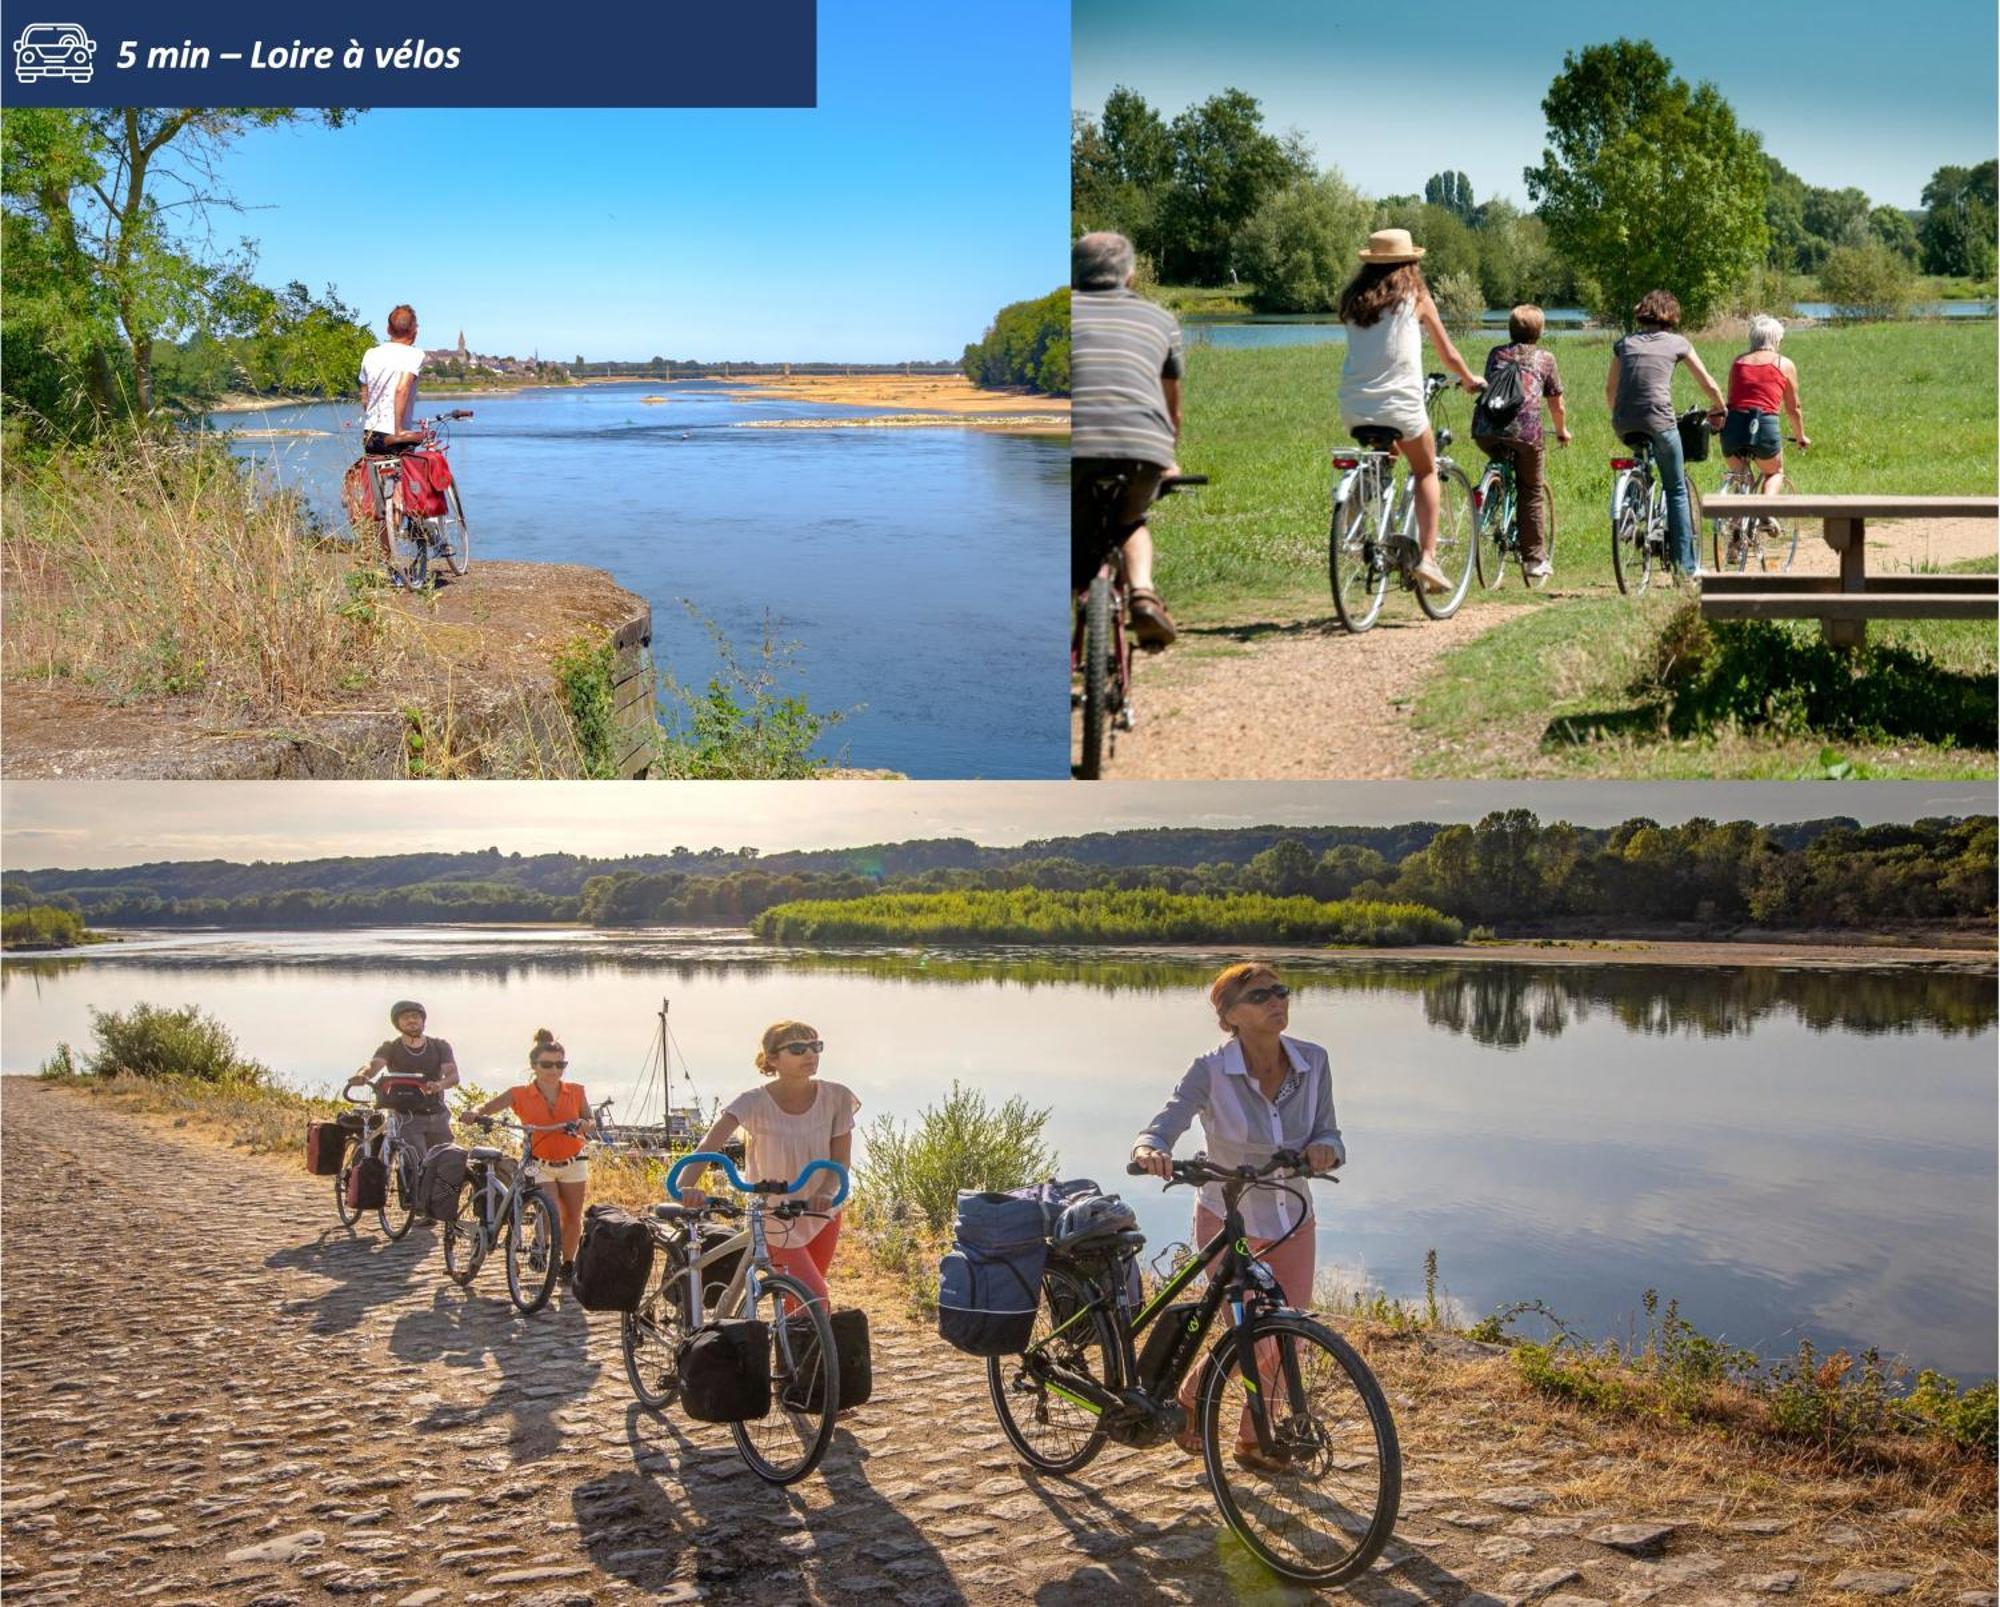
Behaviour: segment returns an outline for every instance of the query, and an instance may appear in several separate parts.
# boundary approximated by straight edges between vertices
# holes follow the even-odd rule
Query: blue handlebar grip
[[[827,1159],[817,1159],[807,1164],[789,1186],[788,1192],[795,1194],[800,1192],[814,1173],[823,1170],[835,1172],[839,1181],[839,1189],[834,1198],[827,1203],[829,1208],[838,1207],[849,1197],[849,1176],[846,1168],[835,1162]]]
[[[749,1186],[742,1178],[727,1155],[714,1152],[695,1152],[682,1157],[670,1169],[665,1185],[667,1193],[677,1201],[681,1196],[678,1180],[689,1168],[698,1164],[720,1164],[730,1182],[739,1192],[749,1192]]]

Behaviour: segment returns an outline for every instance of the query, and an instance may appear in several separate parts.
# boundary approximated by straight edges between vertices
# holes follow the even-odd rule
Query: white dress
[[[1391,427],[1407,438],[1419,437],[1430,427],[1423,396],[1422,335],[1413,300],[1406,298],[1367,328],[1346,323],[1346,349],[1339,394],[1343,431],[1351,432],[1358,424]]]
[[[749,1181],[793,1179],[811,1160],[830,1159],[831,1139],[851,1130],[859,1102],[844,1085],[815,1079],[815,1102],[798,1116],[780,1109],[767,1084],[748,1090],[724,1107],[738,1122],[748,1138],[746,1177]],[[830,1219],[808,1216],[787,1223],[766,1217],[767,1241],[773,1246],[797,1248],[814,1240]],[[816,1173],[807,1188],[818,1195],[829,1180]]]

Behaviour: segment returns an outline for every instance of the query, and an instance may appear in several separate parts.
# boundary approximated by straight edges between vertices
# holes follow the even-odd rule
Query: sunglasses
[[[825,1048],[824,1040],[816,1040],[793,1042],[781,1046],[781,1052],[800,1055],[821,1053]]]
[[[563,1070],[567,1068],[568,1063],[566,1059],[553,1061],[545,1060],[537,1062],[537,1069],[548,1070]]]
[[[1282,983],[1254,988],[1246,991],[1242,997],[1242,1001],[1254,1005],[1261,1005],[1274,998],[1282,1000],[1290,997],[1291,989]]]

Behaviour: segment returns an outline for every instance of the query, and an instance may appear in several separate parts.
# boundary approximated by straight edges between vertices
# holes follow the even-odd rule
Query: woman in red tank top
[[[1777,350],[1785,330],[1780,320],[1760,314],[1750,320],[1750,350],[1734,361],[1729,376],[1726,419],[1721,434],[1721,446],[1731,470],[1740,470],[1748,460],[1755,459],[1762,477],[1761,492],[1774,493],[1782,487],[1782,436],[1779,426],[1779,412],[1788,414],[1792,432],[1802,450],[1810,445],[1804,430],[1795,366]]]

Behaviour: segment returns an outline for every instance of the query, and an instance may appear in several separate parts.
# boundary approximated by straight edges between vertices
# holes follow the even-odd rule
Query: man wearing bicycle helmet
[[[382,1077],[420,1079],[425,1098],[419,1111],[402,1113],[401,1136],[421,1153],[454,1141],[452,1127],[443,1092],[459,1083],[459,1075],[450,1043],[426,1034],[427,1015],[422,1004],[412,1000],[399,1000],[392,1007],[389,1015],[398,1035],[378,1046],[369,1064],[357,1070],[346,1086],[364,1085],[374,1088]]]
[[[1152,583],[1152,537],[1144,519],[1164,476],[1175,473],[1183,359],[1181,331],[1174,315],[1140,297],[1132,288],[1137,260],[1131,241],[1113,232],[1082,235],[1073,246],[1072,321],[1072,590],[1086,588],[1113,543],[1123,547],[1133,635],[1143,648],[1164,649],[1178,633]],[[1106,528],[1096,488],[1108,477],[1125,481]]]

